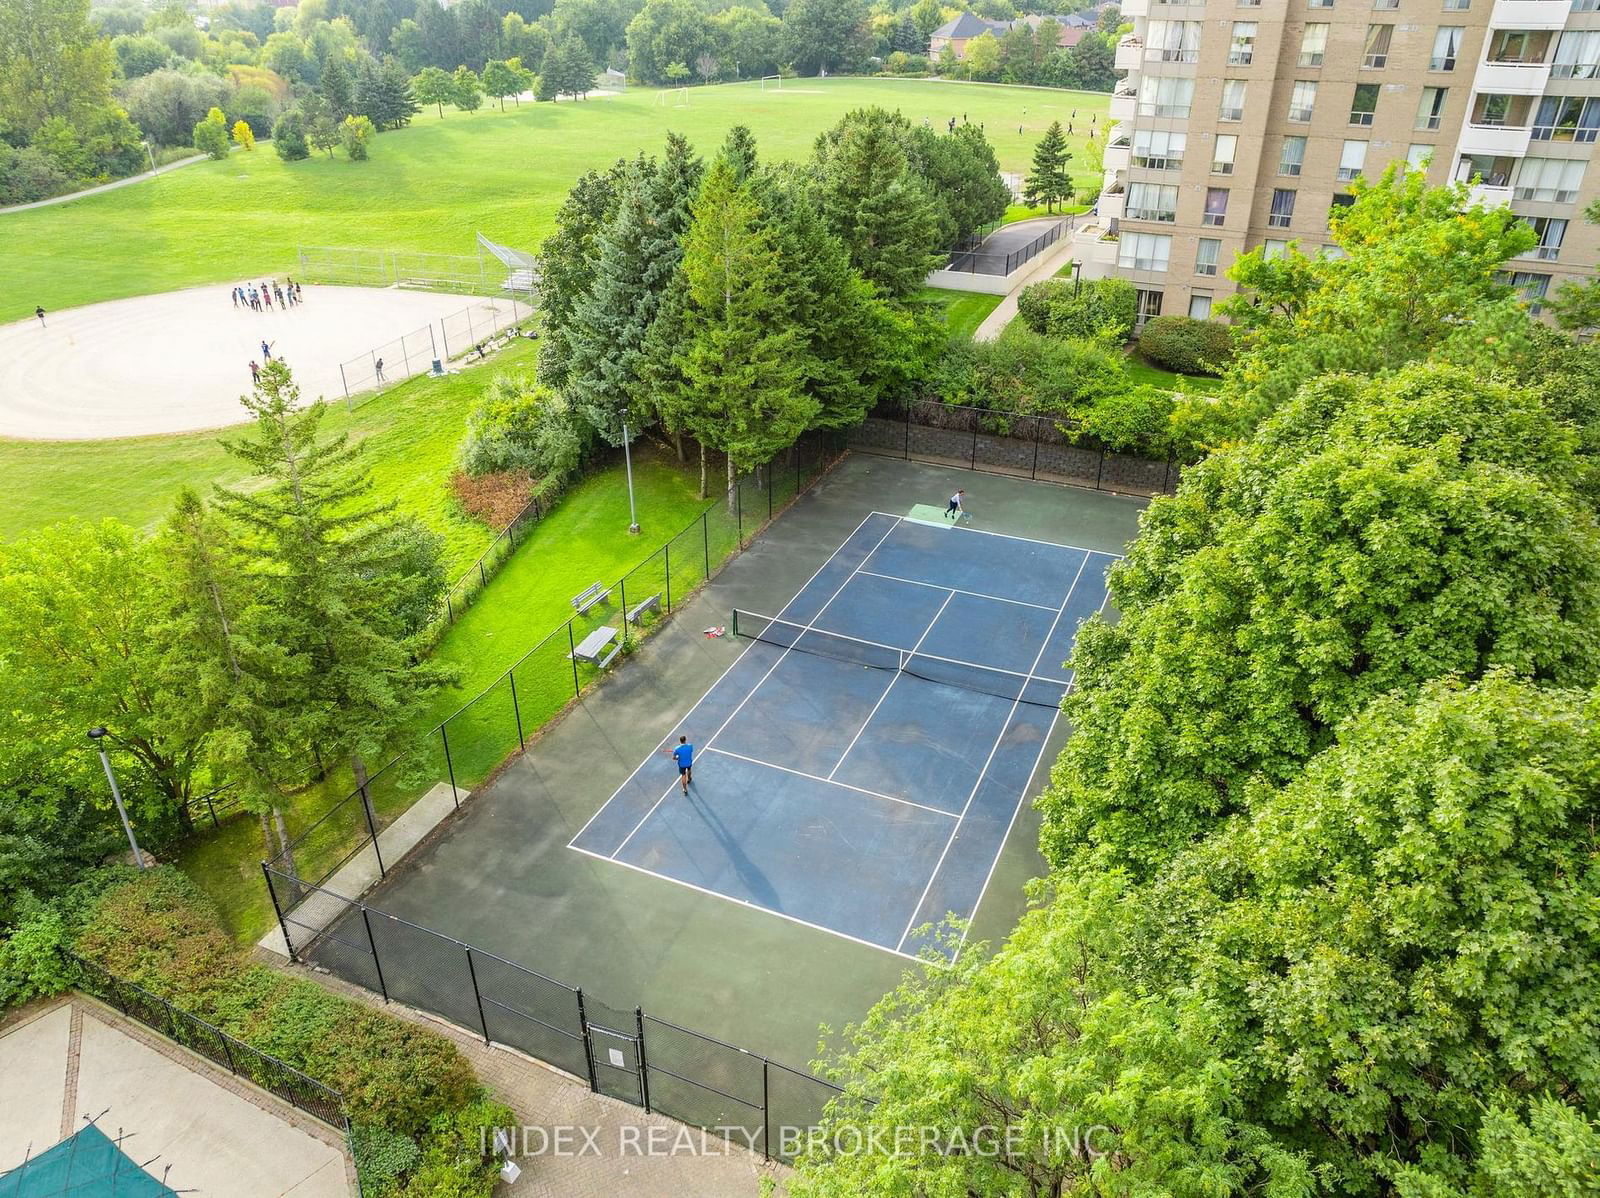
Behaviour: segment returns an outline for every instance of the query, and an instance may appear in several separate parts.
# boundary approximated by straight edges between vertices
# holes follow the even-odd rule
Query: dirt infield
[[[305,285],[303,306],[256,311],[232,305],[228,283],[46,313],[44,328],[33,318],[0,327],[0,436],[30,439],[79,440],[191,431],[237,424],[245,417],[238,398],[250,389],[250,361],[261,361],[261,340],[292,366],[305,398],[343,399],[339,364],[486,300],[474,296],[389,289]],[[398,361],[388,365],[398,379]]]

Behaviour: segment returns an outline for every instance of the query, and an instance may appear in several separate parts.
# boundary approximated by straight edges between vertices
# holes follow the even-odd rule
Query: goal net
[[[760,81],[761,90],[782,90],[783,76],[779,75],[771,75],[769,76],[763,76]]]

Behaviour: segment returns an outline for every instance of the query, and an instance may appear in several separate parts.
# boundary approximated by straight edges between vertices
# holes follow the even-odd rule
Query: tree
[[[1563,284],[1547,302],[1560,328],[1575,331],[1587,331],[1600,327],[1600,280],[1592,278],[1581,283],[1569,281]],[[1600,224],[1600,201],[1591,201],[1582,212],[1585,222],[1592,225]]]
[[[311,148],[326,152],[331,160],[335,148],[341,144],[341,130],[331,116],[324,113],[307,122],[306,136]]]
[[[1068,63],[1074,86],[1091,91],[1110,92],[1116,81],[1113,38],[1108,34],[1091,34],[1082,38],[1076,45],[1061,53]]]
[[[615,208],[628,164],[621,160],[605,172],[589,172],[579,177],[555,215],[555,230],[541,245],[541,297],[544,325],[539,352],[539,377],[547,384],[563,392],[567,387],[571,332],[577,308],[592,282],[598,236]]]
[[[783,14],[787,59],[802,73],[847,70],[867,59],[873,49],[867,7],[863,0],[791,0]]]
[[[1373,380],[1338,376],[1308,384],[1246,444],[1214,453],[1187,472],[1175,500],[1154,504],[1111,590],[1121,620],[1085,622],[1074,653],[1076,686],[1066,709],[1076,730],[1041,801],[1046,853],[1057,865],[1087,851],[1147,872],[1236,812],[1248,809],[1254,784],[1287,782],[1328,742],[1339,722],[1377,696],[1447,675],[1473,680],[1498,668],[1563,685],[1589,685],[1600,672],[1600,541],[1589,504],[1572,489],[1582,476],[1571,433],[1552,417],[1537,394],[1482,379],[1474,369],[1421,364]]]
[[[346,117],[339,127],[341,143],[351,161],[365,161],[368,156],[368,145],[375,131],[371,120],[363,115],[352,115]]]
[[[328,105],[331,117],[337,121],[354,111],[354,85],[349,68],[339,56],[330,56],[323,65],[318,90]]]
[[[355,102],[358,115],[365,115],[378,130],[403,128],[419,110],[406,73],[394,58],[386,58],[380,65],[367,59],[358,77]]]
[[[1056,203],[1069,201],[1074,195],[1074,188],[1068,164],[1071,157],[1060,122],[1053,122],[1035,147],[1031,171],[1025,181],[1023,197],[1026,204],[1036,207],[1043,202],[1052,213]]]
[[[136,36],[124,35],[113,38],[111,48],[115,57],[117,72],[125,80],[135,79],[167,66],[171,58],[171,51],[163,42],[147,34],[140,34]]]
[[[594,88],[596,69],[588,47],[583,40],[575,35],[570,35],[560,44],[559,65],[559,75],[556,85],[556,94],[567,94],[576,97],[583,97]]]
[[[53,117],[75,124],[109,102],[112,56],[109,41],[98,36],[88,22],[89,0],[9,0],[0,6],[0,125],[30,136]]]
[[[946,21],[940,0],[918,0],[908,11],[916,26],[919,39],[918,52],[926,52],[933,32]]]
[[[718,42],[725,48],[734,78],[751,78],[778,72],[783,52],[783,27],[781,21],[764,10],[740,4],[712,14],[711,20]]]
[[[480,82],[475,73],[465,66],[459,66],[452,75],[451,99],[459,111],[471,113],[477,110],[482,104],[482,91]]]
[[[193,133],[193,144],[196,149],[206,153],[212,160],[221,160],[226,158],[229,152],[229,139],[225,116],[220,108],[212,108],[205,119],[195,125]]]
[[[443,117],[442,106],[446,101],[454,102],[454,82],[449,72],[437,67],[427,66],[412,79],[413,94],[422,104],[431,103],[436,104],[439,117]]]
[[[431,3],[419,3],[416,9],[417,49],[424,64],[451,70],[457,65],[463,64],[466,56],[455,8]]]
[[[973,235],[985,225],[1002,220],[1011,202],[1011,191],[1000,175],[998,160],[983,131],[974,124],[959,125],[952,133],[941,134],[928,127],[913,127],[902,123],[902,139],[909,148],[911,162],[936,210],[938,244],[950,245]]]
[[[695,60],[696,73],[700,75],[703,84],[708,85],[720,72],[721,66],[716,56],[708,52],[702,52]]]
[[[516,94],[520,90],[521,80],[517,72],[505,60],[491,60],[485,66],[482,77],[482,86],[486,94],[499,100],[503,112],[505,96]]]
[[[273,149],[283,161],[294,161],[308,158],[310,151],[305,126],[302,118],[298,112],[289,111],[279,117],[273,128]]]
[[[973,80],[992,81],[998,78],[1001,61],[1001,49],[999,41],[992,32],[986,31],[968,42],[965,63],[968,74]]]
[[[755,139],[747,125],[737,124],[730,128],[719,153],[719,158],[727,162],[732,169],[736,182],[742,184],[753,177],[757,170],[757,149]]]
[[[544,23],[530,25],[517,12],[509,12],[502,22],[501,45],[508,57],[517,59],[522,64],[531,66],[541,63],[550,45],[549,31]]]
[[[132,82],[123,90],[129,116],[151,141],[161,145],[190,145],[193,128],[214,107],[226,109],[229,104],[226,85],[217,77],[206,75],[191,75],[172,70],[160,70]]]
[[[693,0],[648,0],[626,28],[630,73],[645,82],[656,84],[667,81],[667,67],[674,62],[690,63],[713,50],[715,43],[712,21],[704,6]]]
[[[784,320],[781,273],[771,232],[760,226],[759,213],[747,186],[740,186],[727,162],[717,161],[707,173],[686,239],[681,270],[684,303],[678,384],[660,397],[662,419],[670,430],[688,432],[702,445],[702,495],[705,481],[704,447],[709,445],[726,453],[730,491],[738,468],[755,468],[789,445],[807,428],[819,405],[804,392],[798,362],[799,336]]]
[[[244,151],[249,152],[255,148],[255,136],[248,122],[242,119],[234,123],[232,130],[232,138]]]

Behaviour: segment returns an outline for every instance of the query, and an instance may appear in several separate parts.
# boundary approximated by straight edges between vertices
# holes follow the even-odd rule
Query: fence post
[[[480,576],[480,587],[486,586],[486,575],[484,569],[482,557],[481,556],[477,563]]]
[[[519,750],[525,750],[525,742],[522,724],[520,718],[520,708],[517,693],[513,668],[506,673],[510,683],[511,694],[519,742]]]
[[[378,841],[378,835],[373,816],[367,784],[364,780],[358,789],[361,799],[364,814],[374,849],[374,853],[380,868],[380,878],[386,877],[386,873],[382,859]]]
[[[623,618],[622,633],[622,640],[625,645],[629,639],[629,620],[627,619],[628,607],[626,600],[626,589],[625,576],[619,578],[620,607]]]
[[[575,697],[581,694],[575,650],[575,644],[572,631],[572,620],[568,619],[566,626],[569,638],[569,658],[572,664],[572,669]]]
[[[341,381],[344,393],[347,400],[347,410],[350,405],[351,398],[347,380],[345,374],[344,365],[340,364]]]
[[[453,763],[449,748],[445,724],[440,724],[439,730],[447,765],[447,769],[452,790],[453,801],[456,809],[459,809],[459,796],[453,771]]]
[[[637,1034],[637,1047],[641,1096],[644,1108],[648,1114],[652,1111],[649,1094],[648,1071],[642,1008],[636,1006],[635,1010]]]
[[[440,327],[440,333],[445,345],[445,356],[447,360],[449,356],[448,335],[448,330],[446,322],[446,318],[441,318],[439,323]],[[430,323],[430,336],[432,327]]]
[[[433,358],[438,359],[438,354],[437,343],[433,336],[433,327],[431,323],[427,326],[430,334],[430,346]]]
[[[911,409],[909,404],[906,409],[905,417],[904,456],[905,460],[910,460],[909,449],[909,440],[911,424]]]
[[[592,1042],[581,988],[576,988],[575,993],[586,1060],[586,1071],[592,1092],[598,1093],[598,1086],[595,1068]]]
[[[769,1075],[770,1063],[768,1059],[763,1056],[763,1079],[762,1102],[763,1124],[763,1155],[769,1162],[772,1158],[771,1145],[771,1125],[769,1095]]]
[[[974,424],[971,455],[971,468],[976,470],[976,461],[980,423],[980,418],[974,415]]]
[[[736,476],[733,484],[736,514],[737,537],[741,549],[744,543],[742,524],[742,490]]]
[[[211,794],[206,794],[206,800],[210,817],[212,821],[214,829],[219,827]]]
[[[387,1004],[390,1000],[385,979],[370,922],[370,915],[367,907],[362,903],[361,910],[363,918],[363,923],[369,939],[369,946],[373,959],[382,997]]]
[[[447,614],[449,622],[453,624],[455,618],[453,609],[453,605],[450,594],[447,592],[446,600],[447,604]]]
[[[469,970],[469,976],[472,984],[486,1048],[491,1043],[488,1031],[481,993],[477,980],[472,957],[472,949],[470,945],[463,945],[467,959]]]
[[[670,613],[672,609],[671,596],[670,557],[670,540],[663,545],[664,561],[664,579],[666,598],[666,612]]]
[[[262,862],[264,880],[267,886],[277,920],[284,938],[291,962],[298,960],[293,943],[287,931],[286,922],[273,885],[270,868],[266,862]]]
[[[702,535],[705,566],[705,578],[709,580],[711,569],[709,559],[708,509],[702,513]]]
[[[769,461],[763,469],[766,476],[768,507],[768,515],[769,523],[773,516],[773,470],[772,463]]]
[[[1099,460],[1097,468],[1097,477],[1095,487],[1097,490],[1101,489],[1101,485],[1103,478],[1103,473],[1106,457],[1106,451],[1103,447],[1099,452]]]
[[[1033,463],[1030,478],[1037,480],[1037,471],[1040,443],[1040,431],[1042,418],[1035,416],[1034,421],[1034,444]]]
[[[222,1047],[224,1055],[230,1070],[233,1074],[238,1075],[239,1071],[237,1065],[234,1060],[228,1043],[229,1037],[219,1030],[217,1032],[218,1040]]]

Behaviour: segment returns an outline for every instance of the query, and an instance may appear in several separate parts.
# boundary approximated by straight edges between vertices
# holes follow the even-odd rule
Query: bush
[[[1171,393],[1162,388],[1139,386],[1097,400],[1079,414],[1080,429],[1114,451],[1138,453],[1156,457],[1163,456],[1172,449],[1172,416],[1174,401]]]
[[[340,139],[349,158],[353,161],[362,161],[368,158],[368,144],[374,133],[373,122],[365,115],[347,115],[340,127]]]
[[[400,1193],[407,1198],[487,1198],[494,1190],[501,1159],[492,1150],[494,1129],[514,1126],[515,1116],[510,1108],[501,1103],[481,1100],[439,1116],[432,1121],[423,1142],[421,1163]]]
[[[1220,322],[1175,315],[1155,317],[1145,325],[1139,337],[1139,349],[1156,365],[1183,374],[1220,374],[1233,356],[1232,333],[1230,326]]]
[[[213,160],[224,160],[229,154],[229,135],[225,117],[220,108],[211,108],[205,119],[195,124],[193,132],[193,144],[196,149],[206,154]]]
[[[576,473],[592,448],[592,431],[561,395],[525,376],[498,375],[486,389],[469,419],[467,436],[462,449],[462,466],[472,476],[517,469],[536,479],[564,481]]]
[[[375,1126],[355,1123],[351,1129],[351,1150],[364,1192],[387,1194],[395,1191],[403,1174],[414,1168],[421,1158],[421,1150],[412,1138]]]
[[[247,120],[240,118],[234,122],[232,129],[233,140],[246,152],[253,151],[255,143],[255,136],[252,128]]]
[[[298,112],[290,111],[280,116],[274,126],[272,139],[275,152],[286,162],[307,159],[311,153],[303,120]]]
[[[1132,330],[1136,314],[1136,294],[1132,284],[1120,279],[1104,279],[1076,283],[1065,279],[1046,281],[1024,289],[1018,299],[1018,313],[1032,332],[1056,337],[1101,340],[1115,345],[1125,341]]]
[[[51,197],[71,189],[73,182],[46,153],[32,146],[16,149],[0,140],[0,206],[30,202]]]
[[[930,380],[933,399],[1021,414],[1073,415],[1085,406],[1125,388],[1125,372],[1118,353],[1094,342],[1052,339],[1015,328],[997,342],[951,341]]]

